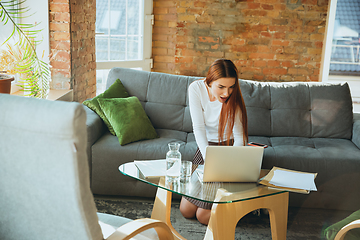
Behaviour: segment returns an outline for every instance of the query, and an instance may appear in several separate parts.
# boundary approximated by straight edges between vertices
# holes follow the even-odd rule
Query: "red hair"
[[[215,81],[221,78],[235,78],[235,85],[231,94],[224,104],[223,103],[220,115],[218,132],[219,136],[219,143],[224,141],[225,137],[227,140],[225,145],[230,145],[230,138],[232,134],[236,115],[240,113],[240,118],[243,128],[243,142],[245,146],[248,141],[248,133],[247,114],[246,109],[243,98],[241,92],[238,79],[238,71],[235,65],[231,60],[223,59],[218,59],[213,62],[209,68],[207,76],[205,80],[206,84],[210,87],[211,82]]]

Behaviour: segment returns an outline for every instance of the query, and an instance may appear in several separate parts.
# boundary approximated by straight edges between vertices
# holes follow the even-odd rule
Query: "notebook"
[[[261,169],[264,147],[242,146],[208,146],[206,151],[205,162],[203,170],[203,182],[257,182],[259,178]],[[201,171],[201,167],[199,170]]]

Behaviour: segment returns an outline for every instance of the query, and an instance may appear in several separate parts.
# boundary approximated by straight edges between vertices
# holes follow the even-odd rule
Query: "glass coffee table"
[[[173,227],[170,220],[171,209],[172,193],[206,202],[213,203],[210,220],[205,235],[205,239],[219,239],[223,240],[230,239],[234,239],[236,226],[239,220],[248,213],[261,208],[268,209],[269,213],[272,236],[272,240],[285,240],[287,231],[288,205],[289,192],[270,188],[254,183],[235,183],[219,182],[203,183],[194,171],[197,166],[193,164],[193,173],[188,181],[168,181],[165,177],[149,178],[145,178],[133,162],[122,164],[119,168],[120,172],[135,179],[157,187],[158,188],[151,216],[151,218],[163,221],[169,226],[174,235],[174,239],[184,239]],[[260,176],[265,176],[268,170],[262,170]]]

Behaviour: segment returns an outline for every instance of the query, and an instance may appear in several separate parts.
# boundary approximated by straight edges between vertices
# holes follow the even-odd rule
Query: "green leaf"
[[[38,40],[38,35],[43,29],[36,29],[40,23],[32,24],[28,24],[24,23],[16,24],[15,19],[22,19],[33,15],[36,13],[31,13],[29,7],[25,6],[26,0],[19,2],[16,0],[12,0],[4,1],[0,0],[0,18],[3,24],[12,24],[14,27],[11,33],[3,44],[9,42],[11,38],[16,37],[18,39],[13,48],[9,48],[8,51],[12,51],[14,56],[16,56],[15,71],[20,74],[20,78],[19,85],[22,91],[24,91],[25,95],[35,97],[45,98],[49,88],[49,81],[51,77],[50,65],[40,60],[36,53],[36,46],[43,40]]]

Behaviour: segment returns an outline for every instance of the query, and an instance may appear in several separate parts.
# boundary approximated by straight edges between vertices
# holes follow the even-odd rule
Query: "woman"
[[[192,82],[189,87],[189,104],[195,138],[198,147],[193,160],[193,164],[204,164],[204,159],[207,145],[231,145],[238,146],[245,145],[248,140],[246,109],[240,89],[238,78],[238,72],[236,67],[232,61],[225,59],[217,59],[210,67],[206,78]],[[180,211],[185,218],[193,218],[196,216],[200,223],[207,225],[210,217],[211,204],[184,197],[183,197],[180,204]]]

